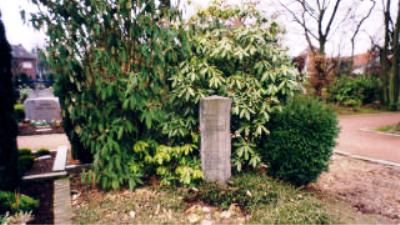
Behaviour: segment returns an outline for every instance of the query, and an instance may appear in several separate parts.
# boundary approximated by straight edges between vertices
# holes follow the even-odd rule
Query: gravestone
[[[61,111],[59,102],[58,98],[54,96],[51,89],[45,89],[41,90],[37,90],[33,91],[25,101],[24,106],[26,119],[33,120],[44,120],[48,122],[55,120],[61,120]]]
[[[231,146],[230,117],[231,101],[229,98],[217,96],[212,96],[201,99],[200,104],[200,121],[201,143],[201,167],[206,181],[215,182],[224,185],[231,175],[231,166],[230,162],[231,158]]]
[[[32,98],[47,97],[55,97],[53,93],[53,89],[51,88],[46,88],[44,89],[35,89],[29,92],[28,97],[28,98]]]

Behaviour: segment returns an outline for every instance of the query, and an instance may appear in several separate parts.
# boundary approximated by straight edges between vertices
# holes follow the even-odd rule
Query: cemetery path
[[[378,160],[382,160],[400,164],[400,136],[389,135],[373,131],[378,128],[399,123],[400,121],[400,113],[379,113],[377,114],[356,115],[344,116],[339,116],[339,123],[341,131],[340,132],[337,145],[335,150],[359,156],[372,158]]]
[[[17,140],[18,146],[18,148],[29,148],[33,150],[37,150],[41,148],[46,148],[50,150],[56,150],[58,146],[65,145],[69,147],[71,145],[70,144],[66,135],[64,134],[50,134],[48,135],[40,135],[22,136],[18,136]]]

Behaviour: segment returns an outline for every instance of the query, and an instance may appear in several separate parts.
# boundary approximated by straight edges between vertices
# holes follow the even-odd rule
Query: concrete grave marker
[[[203,173],[205,177],[206,181],[216,182],[224,185],[231,175],[231,145],[230,122],[230,117],[231,101],[229,98],[217,96],[210,96],[200,100],[200,121],[201,143],[201,164]]]
[[[33,91],[25,101],[24,104],[26,119],[33,120],[44,120],[48,122],[52,120],[61,120],[61,111],[59,102],[58,98],[54,96],[51,89],[45,89],[41,90],[37,90]]]

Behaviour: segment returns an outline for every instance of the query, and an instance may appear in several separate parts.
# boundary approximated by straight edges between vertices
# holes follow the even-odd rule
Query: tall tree
[[[356,38],[362,25],[370,15],[375,5],[375,0],[370,0],[372,5],[367,13],[362,16],[359,15],[355,16],[360,5],[364,4],[362,0],[357,1],[350,4],[341,0],[326,1],[328,0],[317,0],[313,1],[307,0],[288,0],[286,1],[279,1],[279,3],[290,15],[293,19],[302,29],[310,51],[311,51],[310,70],[309,69],[310,82],[316,91],[316,95],[321,95],[322,91],[322,88],[328,85],[332,79],[333,71],[336,67],[337,63],[332,60],[327,60],[326,55],[326,47],[330,37],[338,28],[351,21],[355,29],[351,39],[352,49],[354,48]],[[353,49],[351,54],[355,53]]]
[[[304,32],[305,37],[310,49],[314,53],[318,53],[322,55],[326,55],[326,46],[329,36],[332,32],[332,28],[335,20],[341,20],[336,16],[343,0],[335,0],[332,5],[331,1],[322,0],[318,0],[314,3],[312,3],[308,0],[294,0],[288,4],[285,2],[279,1],[281,6],[286,9],[286,11],[290,13],[295,22],[300,25]],[[318,42],[318,47],[315,46],[314,42]]]
[[[391,11],[392,1],[390,0],[382,0],[383,9],[384,29],[384,42],[382,47],[378,46],[380,53],[381,77],[383,83],[383,87],[384,103],[392,110],[399,110],[400,108],[399,100],[400,90],[400,76],[399,72],[400,54],[400,48],[399,44],[400,38],[400,1],[397,1],[397,16],[394,21],[394,16]]]
[[[18,129],[14,114],[15,92],[13,88],[11,68],[11,47],[6,39],[4,26],[1,17],[1,12],[0,15],[0,190],[12,190],[16,185],[18,181],[17,168],[16,170],[17,158],[17,147],[16,138]]]

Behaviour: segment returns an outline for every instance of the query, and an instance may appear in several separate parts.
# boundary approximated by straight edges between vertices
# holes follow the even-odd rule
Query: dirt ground
[[[373,219],[373,223],[400,223],[400,168],[396,167],[386,166],[349,158],[344,156],[334,155],[333,160],[330,166],[329,172],[322,174],[317,183],[311,186],[322,198],[326,200],[330,199],[342,201],[349,204],[357,210],[360,214],[377,216]]]

